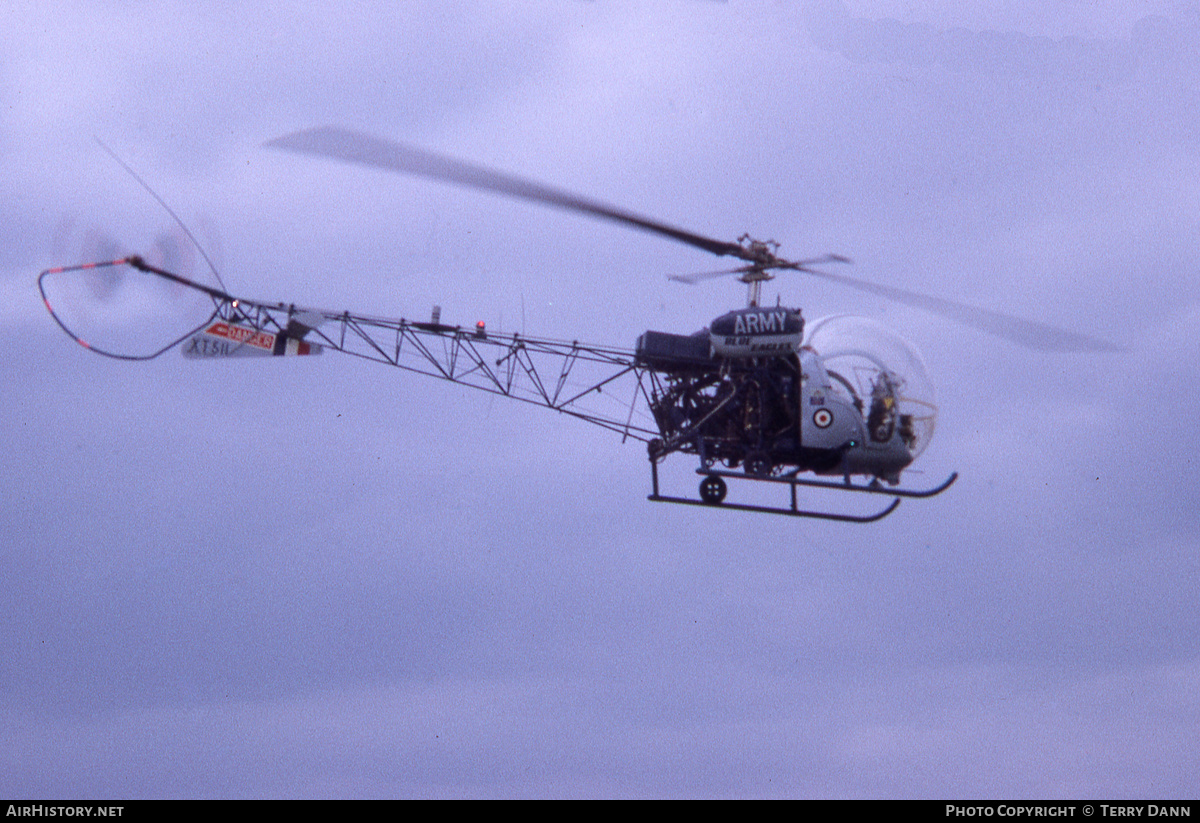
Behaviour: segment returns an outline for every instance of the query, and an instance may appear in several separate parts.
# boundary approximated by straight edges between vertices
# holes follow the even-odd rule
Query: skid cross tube
[[[791,489],[790,508],[723,502],[713,502],[661,494],[656,461],[651,458],[652,484],[652,493],[647,499],[653,502],[663,502],[706,507],[717,509],[776,514],[795,517],[854,523],[869,523],[881,520],[893,512],[901,503],[900,497],[895,497],[887,507],[873,514],[865,515],[855,515],[832,512],[799,509],[795,486],[807,483],[790,483]],[[769,478],[751,477],[740,473],[698,470],[697,473],[710,477],[728,477],[755,481],[772,480],[779,482],[790,482],[781,478]]]

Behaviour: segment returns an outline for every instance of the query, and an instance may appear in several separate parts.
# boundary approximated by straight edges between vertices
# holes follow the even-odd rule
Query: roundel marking
[[[823,429],[829,427],[833,421],[833,415],[830,410],[823,408],[816,411],[813,415],[813,423],[819,428]]]

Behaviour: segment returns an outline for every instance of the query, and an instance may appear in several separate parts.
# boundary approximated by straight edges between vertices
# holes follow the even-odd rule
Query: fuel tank
[[[803,339],[804,321],[799,310],[782,307],[752,307],[729,312],[713,320],[709,330],[713,353],[719,357],[730,358],[750,358],[794,354],[800,349]]]

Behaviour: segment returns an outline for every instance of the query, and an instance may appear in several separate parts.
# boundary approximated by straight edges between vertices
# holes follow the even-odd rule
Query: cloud
[[[803,5],[807,30],[815,45],[859,63],[900,64],[916,68],[939,67],[968,74],[1031,78],[1039,83],[1084,84],[1102,87],[1132,83],[1141,64],[1177,61],[1191,35],[1185,27],[1160,15],[1147,15],[1136,22],[1127,37],[1095,37],[1030,35],[1020,31],[992,29],[974,30],[962,27],[943,28],[926,22],[906,22],[893,18],[874,19],[854,16],[841,0],[816,0]]]
[[[1062,7],[934,8],[883,21],[849,6],[679,2],[643,9],[615,4],[537,4],[519,9],[411,4],[340,11],[55,5],[3,12],[13,49],[0,74],[6,116],[0,130],[0,352],[5,601],[0,609],[0,788],[11,796],[704,796],[1181,795],[1194,788],[1196,701],[1194,419],[1195,109],[1194,14]],[[770,286],[809,315],[862,312],[919,343],[938,388],[942,419],[912,485],[962,472],[954,488],[864,528],[650,503],[646,452],[580,422],[352,359],[190,364],[173,355],[138,366],[91,356],[56,330],[37,299],[35,272],[51,264],[63,214],[145,251],[172,222],[93,144],[98,133],[196,229],[207,214],[222,238],[223,274],[235,293],[384,315],[425,317],[435,302],[455,321],[628,346],[647,328],[690,333],[743,300],[739,283],[684,290],[664,278],[712,266],[699,251],[535,207],[261,152],[262,141],[321,122],[342,124],[512,170],[726,240],[747,231],[785,243],[784,255],[839,251],[857,260],[853,276],[1011,312],[1130,345],[1130,354],[1096,358],[1035,354],[836,286],[779,277]],[[694,462],[664,465],[663,480],[694,490]]]

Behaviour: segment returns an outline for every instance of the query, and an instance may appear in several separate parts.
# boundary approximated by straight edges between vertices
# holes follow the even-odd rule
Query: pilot
[[[867,427],[871,439],[877,442],[886,442],[891,439],[894,428],[896,414],[895,399],[890,383],[885,377],[881,377],[873,386],[871,406],[867,421]]]

